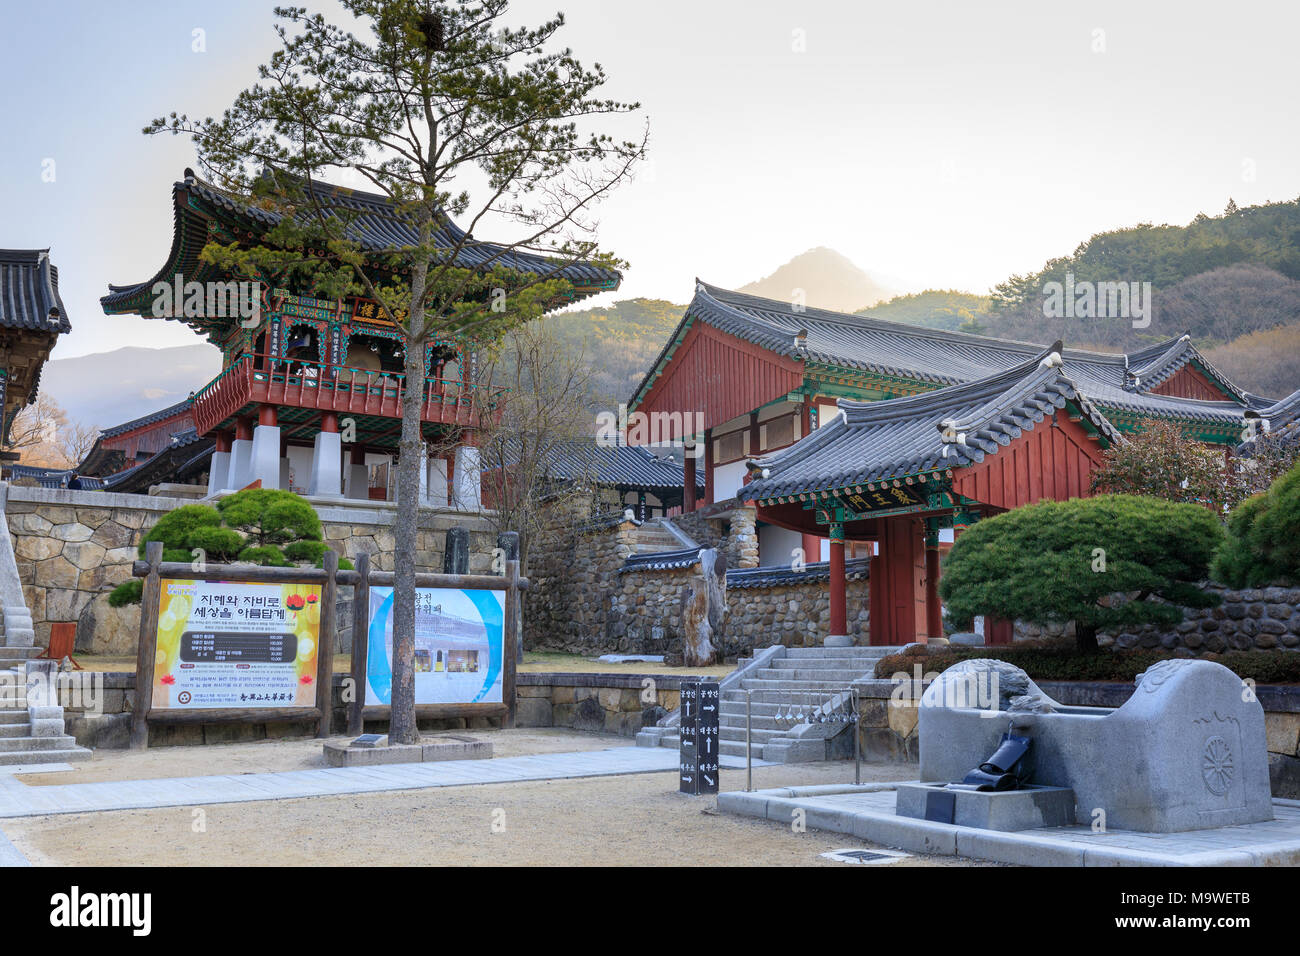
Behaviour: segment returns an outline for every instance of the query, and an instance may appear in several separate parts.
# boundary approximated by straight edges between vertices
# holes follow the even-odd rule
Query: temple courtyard
[[[496,756],[487,760],[326,770],[319,740],[268,741],[197,748],[168,747],[142,751],[99,751],[92,760],[62,771],[9,773],[0,776],[0,828],[10,845],[0,849],[0,858],[11,865],[240,865],[717,865],[842,866],[822,855],[841,849],[880,850],[880,845],[810,827],[805,831],[717,811],[718,797],[678,794],[675,750],[632,746],[626,738],[554,729],[475,731],[475,737],[492,742]],[[758,762],[753,769],[754,787],[827,786],[853,781],[852,761],[775,766]],[[332,774],[338,787],[353,785],[375,789],[314,796],[217,803],[222,785],[229,800],[243,777],[262,789],[304,787],[304,773]],[[136,800],[137,809],[24,814],[20,807],[90,804],[86,784],[118,784],[101,792],[101,799]],[[951,856],[912,853],[888,866],[967,866],[984,864]],[[720,780],[724,792],[745,789],[744,760],[728,757]],[[884,763],[863,765],[863,781],[897,780],[902,767]],[[532,778],[490,783],[449,782],[523,774],[533,760]],[[402,774],[426,773],[442,782],[415,789]],[[174,798],[176,786],[190,791],[188,802],[149,806]]]

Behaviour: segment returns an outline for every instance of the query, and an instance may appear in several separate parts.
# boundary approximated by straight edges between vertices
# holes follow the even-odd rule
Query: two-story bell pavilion
[[[359,297],[333,302],[305,295],[301,289],[261,287],[261,313],[251,323],[238,306],[239,278],[199,260],[207,242],[253,244],[280,220],[276,215],[246,204],[188,171],[172,190],[175,226],[170,254],[152,278],[134,285],[114,286],[100,301],[106,313],[156,317],[160,283],[179,293],[168,297],[172,320],[184,322],[223,352],[222,372],[194,395],[185,408],[197,436],[215,441],[208,479],[210,495],[260,482],[262,487],[288,487],[290,448],[311,449],[309,479],[302,483],[310,496],[369,498],[368,465],[397,454],[404,383],[403,333],[374,302]],[[482,500],[476,429],[495,402],[495,394],[476,380],[474,341],[458,338],[430,341],[424,350],[428,378],[421,397],[424,437],[430,446],[454,451],[427,457],[419,496],[429,505],[479,510]],[[321,203],[343,211],[348,235],[373,255],[371,278],[391,282],[392,267],[381,263],[383,251],[417,243],[416,231],[385,197],[318,182],[312,187]],[[498,264],[519,272],[566,279],[574,291],[555,307],[619,286],[619,273],[581,263],[559,267],[546,258],[471,239],[448,219],[442,226],[441,246],[459,249],[456,266],[488,271]],[[189,283],[199,283],[205,295],[192,300]]]

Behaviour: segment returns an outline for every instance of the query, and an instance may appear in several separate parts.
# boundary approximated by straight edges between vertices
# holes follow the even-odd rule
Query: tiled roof
[[[622,445],[614,446],[599,444],[594,440],[558,442],[548,454],[547,472],[550,477],[571,480],[594,480],[597,484],[648,488],[681,489],[684,484],[684,467],[673,460],[658,457],[643,447]],[[703,467],[697,470],[697,485],[704,487]]]
[[[107,477],[103,481],[104,490],[128,493],[147,491],[149,486],[169,479],[180,468],[190,465],[198,457],[209,453],[215,444],[212,439],[200,437],[192,428],[172,436],[169,445],[134,467]]]
[[[36,250],[0,250],[0,326],[7,328],[64,333],[70,332],[70,324],[58,288],[58,270],[50,262],[48,249]]]
[[[811,363],[878,374],[938,386],[973,381],[1019,365],[1042,351],[1042,345],[914,326],[809,307],[797,312],[789,303],[722,289],[697,280],[696,292],[682,322],[700,321],[778,354]],[[1146,417],[1162,417],[1229,425],[1239,421],[1245,396],[1206,361],[1184,335],[1124,355],[1063,348],[1066,371],[1093,401],[1106,407]],[[1151,390],[1192,360],[1240,401],[1204,401],[1152,394]],[[680,326],[635,393],[633,404],[644,396],[682,331]]]
[[[101,430],[101,438],[109,438],[174,417],[181,415],[189,409],[194,399],[190,396],[185,399],[172,405],[133,420]]]
[[[1258,418],[1256,436],[1268,435],[1272,442],[1283,446],[1287,446],[1300,442],[1300,389],[1285,398],[1258,408],[1249,418]],[[1246,456],[1253,455],[1257,451],[1255,437],[1237,446],[1236,453]]]
[[[647,553],[634,553],[627,558],[618,573],[625,573],[631,571],[660,570],[684,568],[699,563],[702,547],[671,551]]]
[[[191,270],[197,268],[193,250],[182,250],[183,216],[196,214],[241,222],[244,228],[261,233],[281,222],[280,214],[247,204],[197,177],[187,168],[184,179],[172,186],[178,215],[172,253],[160,274],[145,282],[121,286],[110,285],[110,293],[100,299],[106,312],[137,307],[135,299],[159,281],[171,281],[175,265],[181,261]],[[377,252],[418,243],[418,232],[412,223],[398,215],[388,197],[317,182],[310,188],[324,207],[340,211],[347,219],[345,233],[367,250]],[[500,245],[466,237],[465,231],[447,218],[433,239],[441,248],[451,249],[464,240],[465,244],[457,253],[457,266],[486,271],[498,266],[519,272],[547,274],[557,267],[542,254],[508,250]],[[622,278],[619,272],[581,263],[565,266],[558,274],[580,288],[616,288]]]
[[[740,589],[763,588],[829,581],[830,575],[829,562],[816,562],[805,565],[802,570],[796,570],[786,565],[740,569],[727,569],[726,576],[728,589]],[[868,578],[870,557],[845,560],[845,580],[859,580]]]
[[[763,475],[741,489],[738,496],[744,500],[769,500],[776,497],[875,482],[962,467],[979,462],[1069,403],[1098,431],[1111,442],[1121,436],[1064,368],[1058,344],[1023,363],[985,378],[903,398],[873,402],[839,401],[840,414],[791,447],[753,462]]]

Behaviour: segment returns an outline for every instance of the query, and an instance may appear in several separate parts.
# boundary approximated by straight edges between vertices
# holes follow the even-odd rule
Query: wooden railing
[[[204,435],[251,404],[265,404],[312,409],[340,414],[400,418],[405,384],[403,374],[328,365],[301,360],[244,355],[196,394],[192,407],[197,432]],[[480,424],[482,414],[491,413],[504,389],[483,387],[454,380],[435,378],[425,382],[422,415],[424,421],[469,426]]]

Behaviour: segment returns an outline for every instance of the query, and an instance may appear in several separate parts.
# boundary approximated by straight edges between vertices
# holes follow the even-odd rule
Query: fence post
[[[505,597],[502,645],[505,668],[503,680],[503,701],[508,708],[503,724],[504,728],[514,728],[516,718],[516,678],[517,666],[515,640],[514,636],[517,632],[520,608],[519,567],[519,560],[509,560],[506,564],[507,587]]]
[[[324,552],[322,565],[326,573],[326,580],[322,588],[318,638],[317,701],[321,714],[318,726],[317,737],[329,737],[332,728],[333,700],[332,694],[333,682],[333,656],[336,637],[335,630],[337,587],[338,554],[330,548]]]
[[[149,569],[142,586],[140,634],[137,655],[135,699],[132,715],[130,746],[133,750],[147,749],[148,744],[148,726],[147,721],[152,699],[153,680],[157,649],[157,635],[161,589],[159,569],[163,552],[163,542],[153,541],[146,544],[146,559]]]
[[[362,551],[357,557],[356,564],[358,579],[354,587],[351,651],[351,675],[353,682],[353,699],[350,703],[347,730],[348,735],[360,735],[363,731],[363,709],[365,701],[368,644],[370,555]]]

